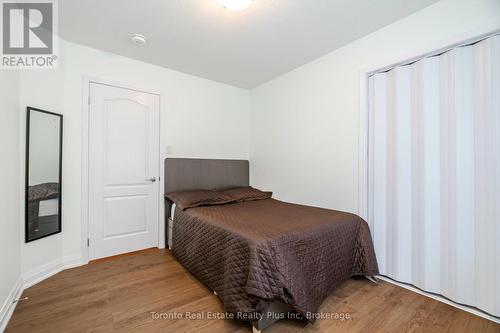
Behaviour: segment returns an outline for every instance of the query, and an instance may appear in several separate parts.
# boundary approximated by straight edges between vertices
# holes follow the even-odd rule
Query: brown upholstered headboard
[[[213,189],[240,186],[249,186],[249,162],[245,160],[202,159],[172,158],[166,158],[165,163],[164,188],[166,193],[178,191],[200,189]]]

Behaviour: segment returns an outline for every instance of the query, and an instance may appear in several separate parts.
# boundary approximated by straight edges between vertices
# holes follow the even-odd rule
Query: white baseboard
[[[60,272],[67,269],[80,266],[84,264],[81,259],[80,255],[76,256],[67,256],[53,261],[36,268],[27,272],[22,275],[23,284],[23,288],[26,289]]]
[[[473,314],[500,324],[500,320],[475,309],[470,307],[460,305],[449,300],[445,298],[425,292],[421,290],[410,285],[404,284],[390,279],[383,276],[376,276],[380,279],[398,286],[428,297],[433,299],[447,304],[457,308]]]
[[[20,277],[11,291],[0,311],[0,332],[4,331],[12,315],[17,304],[13,301],[20,298],[24,290],[58,273],[64,270],[86,264],[87,263],[82,261],[80,255],[76,256],[67,256],[57,260],[55,260],[25,273]]]
[[[22,279],[19,277],[0,310],[0,332],[4,332],[17,304],[17,303],[13,302],[20,297],[22,293],[23,289],[22,284]]]

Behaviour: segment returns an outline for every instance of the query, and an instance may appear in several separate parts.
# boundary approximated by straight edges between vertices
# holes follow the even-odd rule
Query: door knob
[[[153,178],[149,178],[148,181],[153,182],[157,181],[156,180],[156,177],[151,177]]]

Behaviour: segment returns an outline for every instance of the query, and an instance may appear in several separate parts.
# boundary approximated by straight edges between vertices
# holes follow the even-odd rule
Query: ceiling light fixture
[[[246,9],[256,1],[254,0],[218,0],[220,4],[224,6],[226,9],[234,11],[240,11]]]
[[[145,36],[138,34],[132,34],[130,38],[131,42],[138,46],[142,46],[146,44],[146,40]]]

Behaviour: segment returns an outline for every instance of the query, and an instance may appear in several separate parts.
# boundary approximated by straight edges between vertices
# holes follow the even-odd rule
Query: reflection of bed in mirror
[[[29,223],[28,228],[30,238],[35,238],[40,235],[50,234],[53,230],[57,230],[58,226],[59,202],[59,183],[41,183],[43,184],[34,185],[28,187],[28,219]]]

